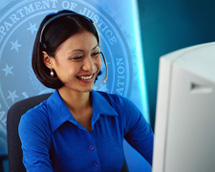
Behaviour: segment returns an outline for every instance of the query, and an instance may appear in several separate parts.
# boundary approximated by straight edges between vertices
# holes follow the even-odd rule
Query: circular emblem
[[[42,0],[30,0],[26,1],[16,1],[11,3],[1,11],[0,26],[0,96],[1,100],[0,105],[0,133],[3,137],[4,143],[0,143],[6,146],[6,114],[10,106],[19,100],[36,95],[53,91],[52,89],[48,89],[39,82],[33,72],[31,65],[31,56],[35,37],[41,21],[49,13],[64,9],[72,10],[89,17],[94,21],[100,34],[101,48],[106,58],[109,72],[107,83],[105,85],[102,81],[105,76],[105,66],[103,63],[101,70],[102,70],[102,74],[95,83],[95,90],[113,93],[128,97],[130,94],[130,88],[132,80],[132,64],[129,49],[124,37],[119,27],[108,14],[96,5],[95,5],[88,1],[66,0],[61,1],[53,0],[46,1]]]

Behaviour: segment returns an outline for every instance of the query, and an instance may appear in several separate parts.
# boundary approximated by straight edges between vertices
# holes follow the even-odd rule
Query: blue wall
[[[215,0],[166,0],[162,1],[156,0],[153,1],[149,0],[138,0],[138,5],[140,17],[141,25],[142,51],[144,56],[142,64],[145,66],[147,86],[147,93],[144,93],[143,97],[146,98],[148,94],[149,109],[152,127],[154,127],[155,114],[156,110],[157,81],[158,77],[158,65],[160,56],[175,50],[189,46],[206,42],[210,42],[215,40]],[[124,3],[120,4],[120,1],[115,1],[112,0],[104,2],[103,6],[101,10],[107,14],[109,14],[104,17],[114,22],[120,29],[115,32],[120,33],[124,33],[120,36],[124,37],[127,44],[132,40],[132,43],[136,41],[135,35],[133,32],[136,28],[129,27],[127,21],[127,16],[129,16],[129,21],[133,20],[130,15],[130,8]],[[129,50],[130,57],[134,55],[138,59],[137,55],[139,50],[135,49],[135,45],[129,45],[129,49],[127,46],[126,50],[120,50],[123,52]],[[0,20],[4,17],[2,11],[6,14],[9,10],[9,9],[5,11],[1,9],[12,1],[6,0],[0,2],[1,15]],[[1,118],[0,125],[3,126],[5,120],[2,108],[3,110],[2,96],[0,99],[0,116]],[[2,87],[2,78],[5,78],[6,73],[1,70],[6,68],[5,63],[0,68],[1,77],[0,80]],[[123,94],[134,100],[134,98],[139,92],[125,93]],[[132,75],[138,74],[137,64],[132,64]],[[27,95],[21,91],[21,96],[14,101],[17,101],[33,94],[37,94],[37,92]],[[147,115],[147,109],[144,109],[140,106],[146,102],[141,103],[137,103],[138,107]],[[0,143],[4,142],[5,138],[5,133],[1,131]],[[0,146],[0,150],[4,150],[5,146],[4,144]],[[136,165],[135,158],[131,158],[132,163]],[[141,80],[144,82],[144,74],[143,72]],[[8,73],[7,77],[11,77],[14,76]],[[130,149],[129,149],[128,153],[134,154]],[[139,74],[137,76],[134,81],[138,80]],[[5,99],[9,97],[8,91]],[[13,103],[11,98],[9,106]],[[7,40],[10,47],[11,49],[11,43]],[[18,4],[18,0],[12,5]],[[13,60],[17,60],[15,55]],[[30,56],[31,49],[29,49],[29,54]],[[141,159],[139,163],[144,162]],[[15,54],[17,50],[13,50]],[[3,81],[10,80],[8,78]],[[127,80],[124,84],[128,84]],[[138,90],[142,90],[138,86]],[[0,64],[3,64],[1,59]],[[134,87],[135,83],[131,86]],[[119,7],[117,11],[116,7]],[[131,35],[127,33],[133,33]],[[115,91],[115,88],[111,89]],[[101,2],[100,7],[101,9]]]
[[[156,102],[158,77],[159,57],[165,54],[182,48],[194,45],[208,42],[215,41],[215,0],[165,0],[161,1],[157,0],[138,0],[141,27],[142,35],[142,42],[144,54],[144,59],[146,75],[147,88],[149,104],[149,109],[151,121],[151,125],[154,129],[155,116],[156,112]]]
[[[138,107],[142,112],[147,121],[149,121],[148,111],[147,96],[145,88],[145,83],[141,45],[139,27],[138,14],[136,1],[132,0],[125,1],[123,0],[117,1],[113,0],[103,1],[93,0],[89,1],[85,0],[60,0],[56,1],[46,0],[24,0],[9,1],[5,0],[0,2],[1,6],[0,17],[0,102],[0,153],[7,153],[6,123],[7,111],[14,103],[23,99],[36,95],[54,91],[44,87],[36,78],[31,67],[31,56],[34,39],[41,20],[50,12],[55,12],[62,9],[69,9],[85,15],[91,18],[97,26],[101,40],[101,48],[106,57],[109,71],[109,79],[105,85],[102,81],[105,75],[105,68],[103,64],[101,69],[103,73],[96,82],[95,86],[95,90],[118,94],[131,99]],[[125,152],[128,166],[131,171],[141,171],[147,167],[146,171],[150,171],[150,167],[141,156],[128,145],[127,142],[124,142]]]

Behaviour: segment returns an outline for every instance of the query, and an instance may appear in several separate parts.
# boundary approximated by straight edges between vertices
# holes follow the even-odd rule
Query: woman
[[[99,36],[93,21],[86,17],[71,11],[61,11],[57,13],[49,15],[42,21],[35,40],[32,59],[32,63],[33,69],[38,78],[45,86],[56,89],[56,90],[48,99],[29,111],[23,115],[19,125],[19,133],[22,144],[23,154],[23,163],[28,171],[38,171],[42,172],[57,171],[65,172],[74,171],[99,171],[116,172],[121,170],[124,162],[123,143],[124,137],[150,164],[152,163],[153,133],[150,127],[134,104],[127,99],[116,95],[93,91],[94,82],[99,74],[102,63],[100,56],[101,52],[99,45]]]

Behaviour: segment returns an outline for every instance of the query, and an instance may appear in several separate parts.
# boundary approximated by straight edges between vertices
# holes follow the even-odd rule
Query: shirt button
[[[92,145],[90,145],[89,148],[90,150],[94,150],[94,146]]]
[[[94,161],[93,166],[97,168],[99,167],[99,164],[96,162],[95,163]]]

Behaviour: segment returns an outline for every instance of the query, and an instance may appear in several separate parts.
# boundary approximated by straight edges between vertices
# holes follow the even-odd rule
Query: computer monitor
[[[165,55],[160,58],[159,71],[158,90],[155,127],[155,135],[152,170],[154,172],[210,172],[215,171],[215,43],[213,42],[190,47]]]

